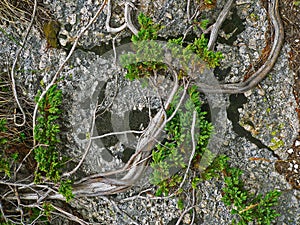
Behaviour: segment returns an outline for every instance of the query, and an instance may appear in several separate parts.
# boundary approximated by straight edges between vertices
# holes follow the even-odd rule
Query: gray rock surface
[[[286,158],[287,151],[296,137],[300,125],[295,111],[296,105],[293,94],[293,72],[288,69],[288,54],[289,46],[285,45],[275,67],[265,80],[256,88],[246,93],[247,102],[239,107],[239,125],[269,148],[260,148],[247,139],[234,131],[232,121],[227,120],[225,137],[219,152],[229,155],[231,165],[241,168],[244,172],[243,177],[247,188],[253,192],[265,193],[274,189],[283,191],[278,208],[281,214],[276,224],[296,225],[300,221],[299,192],[291,188],[284,178],[277,173],[274,168],[275,157],[272,150],[282,158]],[[104,59],[97,55],[111,49],[111,41],[117,35],[108,33],[105,28],[106,13],[102,13],[95,24],[84,34],[78,45],[82,48],[75,51],[71,59],[62,72],[63,80],[59,85],[68,99],[64,100],[66,113],[64,118],[67,122],[69,130],[66,132],[68,152],[74,159],[79,159],[88,144],[87,137],[91,135],[92,114],[97,102],[101,100],[100,112],[113,101],[108,117],[120,122],[112,129],[116,131],[128,128],[129,112],[133,110],[139,111],[149,108],[153,110],[158,108],[159,99],[150,92],[146,93],[139,81],[131,82],[123,78],[124,70],[114,66],[113,57]],[[112,199],[103,197],[78,199],[71,204],[90,222],[94,224],[135,224],[166,224],[182,215],[176,207],[177,199],[157,199],[149,195],[131,200],[128,198],[147,188],[152,188],[147,179],[147,173],[140,183],[131,190]],[[230,67],[230,71],[225,78],[225,82],[235,82],[241,80],[249,66],[258,60],[261,52],[265,45],[265,35],[267,24],[266,12],[257,1],[237,1],[237,14],[243,21],[245,29],[238,34],[232,44],[218,43],[215,48],[224,54],[225,58],[222,62],[220,69],[225,70]],[[48,83],[56,70],[66,57],[66,51],[62,49],[51,49],[46,51],[46,41],[33,29],[26,48],[19,63],[24,72],[16,74],[18,81],[22,86],[26,95],[33,99],[39,86]],[[54,15],[63,26],[60,32],[60,42],[64,46],[75,38],[81,28],[88,23],[102,2],[98,1],[66,1],[44,0],[45,4],[54,11]],[[173,0],[150,1],[133,2],[138,7],[137,11],[143,11],[165,26],[159,35],[164,38],[182,36],[191,24],[188,18],[186,3]],[[230,224],[233,218],[229,210],[220,200],[222,196],[221,191],[224,184],[220,178],[200,183],[196,192],[197,200],[197,224]],[[93,142],[88,155],[81,170],[86,174],[108,171],[124,166],[120,156],[125,146],[133,148],[138,138],[133,135],[119,135],[112,146],[106,146],[99,140]],[[17,46],[0,33],[1,49],[1,67],[5,66],[4,57],[8,56],[11,61],[14,57]],[[113,7],[111,26],[120,26],[124,21],[122,3],[116,0]],[[218,0],[216,10],[203,13],[215,19],[225,1]],[[118,46],[122,40],[128,41],[131,32],[127,29],[116,38]],[[191,215],[187,214],[183,220],[188,223],[191,219]],[[249,158],[264,158],[268,161],[254,161]],[[221,31],[221,37],[230,38],[225,31]],[[230,106],[229,97],[225,96],[226,105]],[[197,6],[191,5],[190,16]],[[8,26],[5,30],[9,33],[14,27]],[[25,29],[13,31],[22,35]],[[189,35],[195,35],[200,31],[190,31]],[[94,136],[99,132],[98,127],[93,134]],[[146,126],[142,123],[141,128]],[[232,36],[236,35],[233,31]]]

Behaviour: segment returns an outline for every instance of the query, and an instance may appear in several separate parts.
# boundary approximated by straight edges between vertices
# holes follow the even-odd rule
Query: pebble
[[[76,14],[71,14],[70,16],[69,14],[68,21],[71,25],[74,25],[76,22],[76,18],[77,18]]]
[[[165,16],[171,20],[173,19],[172,14],[171,14],[167,12]]]

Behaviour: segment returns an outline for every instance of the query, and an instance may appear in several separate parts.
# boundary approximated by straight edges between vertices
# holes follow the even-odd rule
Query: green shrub
[[[183,181],[183,177],[175,172],[187,166],[187,157],[189,160],[189,155],[191,152],[192,142],[191,131],[194,109],[197,113],[197,118],[195,126],[196,146],[195,157],[202,154],[206,149],[212,130],[212,125],[205,119],[206,113],[201,110],[202,103],[198,92],[195,86],[191,86],[188,90],[189,97],[183,107],[179,109],[171,121],[167,123],[165,128],[167,139],[162,143],[157,145],[152,154],[152,161],[150,165],[153,169],[153,172],[150,177],[150,182],[158,187],[156,194],[159,195],[163,194],[168,195],[170,189],[177,186]],[[174,111],[179,102],[179,94],[174,99],[169,110],[166,112],[169,117]],[[198,130],[200,134],[196,134]]]
[[[66,202],[68,202],[74,198],[74,194],[72,192],[72,182],[71,180],[67,180],[65,181],[61,181],[61,183],[59,189],[59,193],[61,194],[66,198]]]
[[[273,207],[278,204],[278,198],[282,193],[276,190],[268,192],[264,197],[261,193],[255,196],[244,189],[244,184],[240,177],[242,175],[242,171],[240,169],[227,167],[225,170],[225,175],[224,180],[226,185],[223,189],[223,196],[222,200],[226,206],[232,206],[231,213],[239,215],[241,221],[237,222],[234,221],[234,224],[245,225],[253,221],[260,225],[270,225],[276,217],[280,216]]]
[[[53,85],[48,91],[38,104],[39,108],[39,116],[37,119],[37,124],[35,128],[35,134],[34,138],[38,143],[39,146],[34,150],[35,158],[37,162],[37,169],[35,175],[35,182],[40,182],[43,175],[48,179],[56,183],[60,182],[59,193],[65,196],[67,202],[73,198],[71,180],[61,181],[61,174],[63,166],[63,157],[59,151],[58,145],[60,142],[59,136],[60,130],[59,120],[61,112],[60,108],[62,101],[62,90],[57,89],[57,85]],[[40,94],[37,94],[36,101],[39,99]]]
[[[121,55],[120,60],[121,63],[127,71],[126,78],[133,80],[137,78],[148,77],[154,75],[153,71],[159,71],[163,73],[167,70],[167,66],[164,63],[165,54],[164,47],[161,43],[155,41],[158,36],[158,32],[162,27],[153,23],[152,19],[147,17],[141,13],[138,18],[141,28],[137,35],[133,35],[131,39],[133,44],[133,49],[136,53],[130,53]],[[222,60],[223,56],[221,52],[210,51],[207,47],[208,41],[202,34],[200,38],[195,38],[194,42],[189,44],[183,49],[183,38],[171,39],[169,40],[167,45],[168,49],[172,51],[172,55],[176,57],[182,65],[182,70],[178,71],[178,75],[179,79],[188,75],[187,73],[192,65],[191,62],[206,62],[210,68],[214,68],[219,65],[220,60]]]
[[[58,136],[60,131],[60,126],[58,123],[59,116],[61,112],[59,108],[61,104],[62,100],[62,91],[57,89],[57,85],[53,85],[48,91],[44,97],[40,100],[38,104],[39,116],[37,119],[37,123],[35,128],[34,137],[37,142],[39,146],[34,150],[35,156],[38,166],[36,174],[36,178],[40,178],[40,175],[45,175],[47,178],[56,182],[60,180],[60,171],[61,165],[59,152],[57,148],[57,145],[60,141]],[[36,101],[39,97],[39,94],[36,98]]]

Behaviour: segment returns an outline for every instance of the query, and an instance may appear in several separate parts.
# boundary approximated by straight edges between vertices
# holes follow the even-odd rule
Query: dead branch
[[[130,12],[131,14],[131,8],[135,8],[135,7],[132,3],[128,2],[125,2],[124,12],[125,22],[124,24],[117,28],[113,28],[109,25],[111,17],[111,0],[108,0],[107,15],[106,23],[105,23],[107,31],[111,33],[117,33],[127,28],[129,28],[134,35],[138,35],[138,31],[135,27],[132,22]]]
[[[67,176],[67,177],[72,175],[73,174],[79,169],[86,157],[92,144],[92,140],[90,137],[85,151],[79,162],[73,170],[69,172],[63,174],[62,177]],[[97,105],[99,104],[96,104],[96,106],[93,112],[92,122],[91,127],[90,135],[92,135],[94,132],[94,130],[96,118]]]
[[[280,16],[279,11],[278,0],[270,0],[269,3],[269,13],[274,29],[274,39],[272,48],[267,59],[261,67],[249,78],[245,81],[241,81],[240,83],[221,84],[217,86],[211,86],[207,84],[201,83],[198,84],[201,90],[206,93],[226,93],[230,94],[243,93],[257,86],[266,76],[272,69],[276,62],[284,42],[284,28]]]
[[[144,170],[147,163],[147,159],[141,163],[140,162],[151,154],[151,151],[156,143],[156,139],[162,130],[164,126],[162,126],[166,119],[164,119],[164,109],[160,109],[160,110],[154,117],[142,135],[138,143],[136,148],[136,152],[131,158],[122,170],[123,171],[128,170],[126,174],[120,180],[110,179],[105,177],[105,173],[100,176],[94,176],[90,179],[86,179],[76,187],[74,185],[74,193],[80,194],[84,193],[85,196],[88,192],[94,196],[97,195],[105,195],[118,192],[121,190],[123,191],[127,189],[133,185],[139,178],[142,174]],[[175,83],[171,93],[164,107],[168,108],[179,87],[177,83]],[[108,182],[108,184],[104,184],[103,182]]]
[[[14,122],[16,126],[24,126],[26,122],[26,115],[23,108],[20,103],[18,98],[18,94],[17,94],[15,81],[14,76],[14,71],[19,57],[26,43],[35,18],[37,6],[37,0],[34,0],[34,8],[31,16],[31,20],[26,32],[25,37],[24,37],[22,46],[19,49],[16,54],[16,56],[11,69],[11,78],[13,95],[18,106],[22,114],[22,122],[20,125],[16,120],[16,115],[14,115]]]
[[[213,25],[210,37],[208,44],[208,48],[209,50],[213,50],[214,45],[217,38],[218,34],[220,28],[227,16],[230,11],[231,8],[234,1],[235,0],[228,0],[218,17],[216,21]]]
[[[69,220],[71,220],[76,222],[82,225],[87,225],[91,224],[87,222],[70,213],[67,212],[61,208],[56,206],[52,204],[52,207],[58,212],[51,212],[52,214],[56,214],[60,216],[62,216],[68,219]]]
[[[191,129],[192,145],[192,153],[191,153],[187,167],[182,181],[179,186],[176,192],[175,193],[182,188],[184,184],[190,170],[191,165],[195,154],[196,149],[195,134],[195,126],[197,117],[197,113],[195,110],[193,113],[193,119]]]

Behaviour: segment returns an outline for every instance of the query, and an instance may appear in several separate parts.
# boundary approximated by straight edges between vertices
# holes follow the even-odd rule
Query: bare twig
[[[115,44],[116,40],[118,37],[120,33],[119,33],[112,39],[112,43],[114,55],[114,63],[116,66],[117,62],[117,54]]]
[[[35,106],[34,112],[33,115],[33,137],[35,136],[35,132],[36,118],[38,109],[38,105],[41,100],[52,86],[54,85],[56,81],[63,69],[66,64],[72,55],[81,37],[86,31],[96,20],[100,14],[103,10],[107,2],[107,0],[104,0],[102,4],[94,16],[85,27],[81,30],[77,36],[69,53],[63,63],[62,63],[52,79],[45,89],[41,94]],[[34,145],[36,145],[36,141],[34,137]]]
[[[107,10],[107,14],[106,23],[105,23],[107,31],[111,33],[115,33],[119,32],[123,30],[127,27],[126,23],[125,23],[119,27],[118,28],[114,28],[110,27],[109,22],[110,24],[111,12],[111,0],[108,0]]]
[[[127,27],[129,28],[134,35],[138,35],[138,31],[133,24],[131,20],[131,14],[130,16],[131,8],[131,7],[134,8],[135,8],[133,4],[129,2],[126,2],[125,5],[125,19]],[[130,7],[128,6],[132,6]]]
[[[184,210],[180,217],[178,219],[176,223],[176,225],[179,225],[183,218],[185,214],[189,212],[189,211],[195,207],[195,205],[192,206]]]
[[[199,14],[200,14],[199,9],[201,6],[202,5],[198,5],[193,15],[191,16],[190,21],[191,23],[192,20],[197,18]]]
[[[190,1],[192,0],[187,0],[187,10],[186,8],[187,16],[187,17],[190,22]]]
[[[194,109],[193,116],[193,118],[191,130],[192,144],[192,153],[191,153],[187,167],[182,181],[179,186],[178,189],[179,191],[182,188],[187,177],[190,170],[190,169],[194,155],[195,155],[196,148],[195,133],[195,126],[197,117],[197,113]]]
[[[156,142],[158,136],[161,132],[165,126],[167,122],[171,120],[175,115],[183,101],[185,94],[186,88],[184,91],[179,102],[179,103],[173,113],[169,118],[163,117],[166,115],[165,111],[169,106],[173,98],[176,94],[178,90],[179,87],[177,82],[178,82],[176,74],[177,73],[173,70],[175,82],[174,81],[174,86],[170,94],[170,96],[165,104],[165,105],[156,115],[153,119],[152,121],[154,126],[158,126],[158,122],[161,125],[157,128],[153,129],[149,129],[150,127],[148,126],[147,130],[151,132],[153,134],[146,133],[146,132],[142,134],[138,143],[137,149],[141,149],[140,150],[135,152],[127,163],[127,166],[131,165],[133,160],[143,151],[145,151],[145,149],[141,147],[139,147],[139,143],[143,143],[143,140],[148,140],[148,142],[152,141]],[[149,152],[152,149],[148,149]],[[156,119],[155,121],[154,119],[155,117]]]
[[[272,48],[267,59],[261,67],[245,81],[241,81],[240,83],[232,84],[234,83],[228,84],[221,84],[217,86],[211,86],[203,83],[199,84],[201,90],[206,93],[227,93],[231,94],[242,93],[247,91],[253,88],[259,84],[266,76],[276,63],[278,57],[284,42],[284,28],[280,17],[279,10],[279,5],[278,0],[270,0],[268,10],[269,8],[269,13],[274,29],[274,39]]]
[[[179,101],[179,102],[174,111],[171,115],[170,117],[166,118],[165,119],[163,123],[162,123],[160,127],[157,131],[157,132],[161,132],[161,130],[165,127],[168,122],[172,120],[172,119],[176,114],[178,110],[181,106],[185,97],[186,97],[186,93],[188,85],[187,84],[184,88],[183,92]],[[175,82],[177,83],[177,75],[175,78]],[[155,137],[159,134],[155,134],[154,137]],[[172,72],[175,73],[176,76],[176,71],[174,71]],[[175,96],[176,93],[175,92],[173,96]],[[177,91],[178,89],[180,87],[177,87]],[[167,103],[169,104],[172,102]]]
[[[68,176],[67,177],[72,175],[73,174],[79,169],[86,157],[92,144],[92,140],[90,136],[89,138],[89,140],[87,146],[83,155],[81,158],[81,159],[74,169],[71,171],[63,174],[62,177]],[[91,130],[89,134],[91,136],[92,134],[93,136],[95,124],[96,119],[97,103],[96,106],[93,112],[91,128]]]
[[[235,0],[228,0],[218,17],[216,21],[213,26],[210,37],[208,44],[208,49],[211,50],[213,49],[214,45],[218,35],[218,32],[220,28],[227,16],[231,8],[234,1]]]
[[[201,7],[202,3],[202,1],[197,7],[195,10],[194,14],[191,16],[191,12],[190,7],[191,9],[190,4],[191,6],[191,0],[187,0],[187,6],[186,10],[187,16],[188,21],[190,22],[199,15],[199,8]]]
[[[76,222],[82,225],[87,225],[91,224],[87,222],[70,213],[67,212],[61,208],[58,207],[52,204],[52,206],[54,209],[58,211],[59,212],[51,212],[52,214],[56,214],[61,216],[62,215],[68,219]]]
[[[109,26],[111,15],[111,0],[108,0],[107,14],[106,25],[105,23],[107,31],[111,33],[117,33],[127,28],[127,27],[131,30],[134,35],[138,35],[138,31],[133,24],[131,20],[131,14],[130,16],[131,11],[131,7],[134,8],[135,8],[133,4],[128,2],[125,3],[124,14],[125,19],[125,23],[119,27],[117,28],[113,28]]]
[[[22,161],[15,172],[16,175],[21,168],[23,164],[35,148],[42,146],[43,146],[47,147],[48,145],[43,144],[39,144],[37,145],[30,149],[30,150],[22,160]]]
[[[115,78],[115,90],[114,95],[110,103],[106,106],[104,110],[100,111],[102,112],[96,115],[98,116],[97,117],[102,115],[103,114],[112,106],[113,102],[116,97],[118,93],[118,75],[116,75]],[[116,39],[119,37],[120,33],[119,33],[112,39],[112,43],[114,55],[114,64],[117,65],[117,53],[115,45]],[[100,105],[97,106],[98,110],[96,112],[97,114],[101,107],[105,101],[106,98],[107,100],[107,97],[105,97],[100,104]]]
[[[119,135],[131,133],[140,134],[144,132],[144,131],[128,130],[127,131],[113,132],[104,134],[99,136],[95,136],[90,138],[92,140],[99,139],[109,136],[115,135]]]
[[[2,204],[0,201],[0,209],[1,215],[4,219],[6,223],[8,223],[8,219],[6,217],[5,213],[4,213]]]
[[[14,71],[19,57],[26,43],[35,18],[37,7],[37,0],[34,0],[34,8],[32,13],[31,20],[25,35],[22,45],[19,49],[15,57],[11,70],[11,79],[12,85],[13,95],[18,106],[22,114],[22,118],[23,120],[21,124],[19,124],[16,120],[16,115],[14,115],[14,122],[16,126],[24,126],[26,122],[26,115],[24,110],[19,101],[17,92],[16,87],[14,75],[15,72]]]

